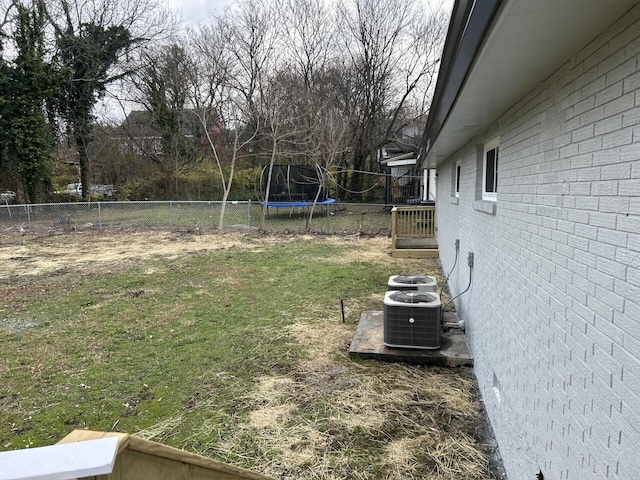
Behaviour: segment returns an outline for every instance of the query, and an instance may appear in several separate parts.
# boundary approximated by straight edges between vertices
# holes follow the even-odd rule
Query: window
[[[460,189],[461,169],[461,167],[460,162],[456,162],[455,171],[455,186],[454,190],[455,194],[455,197],[459,197]]]
[[[483,200],[496,201],[497,197],[498,164],[498,151],[499,153],[498,138],[485,144],[483,152],[483,181],[482,198]]]

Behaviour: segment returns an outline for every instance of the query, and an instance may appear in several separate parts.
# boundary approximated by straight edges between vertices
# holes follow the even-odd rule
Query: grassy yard
[[[381,309],[388,276],[400,273],[436,273],[435,264],[390,258],[388,238],[278,237],[255,235],[200,235],[188,233],[157,232],[101,235],[85,233],[51,236],[0,236],[0,450],[49,445],[76,428],[124,431],[284,479],[405,479],[409,478],[462,479],[492,478],[478,439],[481,416],[473,376],[469,370],[430,368],[349,360],[348,345],[362,310]],[[346,305],[346,323],[341,323],[340,298]]]

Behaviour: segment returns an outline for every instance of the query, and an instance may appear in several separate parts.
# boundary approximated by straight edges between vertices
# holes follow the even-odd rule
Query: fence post
[[[101,210],[101,203],[102,202],[98,201],[98,208],[99,224],[99,228],[101,231],[102,227],[102,223]]]
[[[250,231],[252,227],[252,203],[250,198],[248,201],[248,225]]]
[[[170,213],[170,225],[172,228],[174,224],[173,211],[173,202],[171,201],[169,201]]]
[[[326,205],[326,219],[327,232],[325,233],[329,234],[331,232],[330,225],[330,212],[329,205]]]
[[[28,223],[29,228],[31,225],[31,217],[30,213],[31,207],[30,205],[27,205],[27,209]]]

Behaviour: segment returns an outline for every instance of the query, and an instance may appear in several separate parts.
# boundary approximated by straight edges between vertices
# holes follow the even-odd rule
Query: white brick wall
[[[456,302],[460,317],[466,321],[469,340],[476,359],[476,373],[510,479],[533,479],[540,468],[547,479],[640,479],[640,4],[501,117],[497,122],[438,168],[438,240],[445,273],[454,265],[454,239],[460,238],[460,258],[449,284],[454,295],[465,289],[469,280],[468,252],[475,252],[472,288]],[[498,197],[494,212],[477,197],[477,146],[498,134],[500,138]],[[456,160],[462,163],[460,199],[452,199],[452,177]]]

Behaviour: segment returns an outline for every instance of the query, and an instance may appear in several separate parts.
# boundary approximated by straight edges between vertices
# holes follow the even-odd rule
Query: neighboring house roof
[[[420,160],[422,168],[433,168],[481,132],[519,100],[539,85],[563,64],[636,4],[638,0],[496,0],[457,0],[452,15],[435,92],[421,148]]]
[[[162,132],[158,125],[153,113],[149,111],[131,111],[121,124],[121,128],[130,136],[136,138],[143,138],[160,137]],[[180,123],[181,133],[186,136],[192,136],[198,133],[201,127],[199,119],[193,110],[184,110],[177,112],[180,117]]]
[[[411,125],[407,125],[398,131],[394,138],[383,144],[381,148],[382,158],[381,163],[384,163],[389,160],[399,158],[404,158],[408,155],[413,157],[415,159],[418,153],[422,138],[417,127]]]

